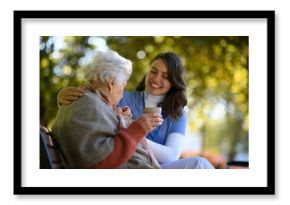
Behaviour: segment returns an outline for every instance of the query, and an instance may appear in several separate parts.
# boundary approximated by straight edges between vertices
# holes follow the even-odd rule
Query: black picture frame
[[[165,195],[215,195],[219,194],[230,195],[271,195],[275,194],[275,11],[14,11],[14,195],[23,195],[40,194],[45,195],[49,194],[60,195],[74,195],[78,194],[85,195]],[[22,158],[22,131],[23,125],[22,120],[22,99],[23,95],[22,91],[22,74],[26,71],[22,67],[23,54],[22,53],[22,19],[57,19],[74,18],[78,19],[95,18],[108,18],[112,19],[125,18],[144,19],[149,18],[176,18],[180,19],[191,18],[218,19],[265,19],[267,22],[267,83],[267,186],[263,187],[224,187],[220,186],[210,187],[31,187],[23,186],[22,181],[22,167],[23,163]]]

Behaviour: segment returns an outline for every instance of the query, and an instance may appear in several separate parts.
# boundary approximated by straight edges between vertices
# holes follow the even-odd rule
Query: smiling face
[[[168,79],[168,70],[166,65],[162,59],[156,59],[151,65],[150,70],[146,76],[145,83],[146,90],[149,94],[156,95],[164,95],[170,90],[171,86],[171,85]]]

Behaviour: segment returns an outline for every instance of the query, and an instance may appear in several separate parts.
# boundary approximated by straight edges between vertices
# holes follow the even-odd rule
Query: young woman
[[[118,105],[122,107],[129,106],[131,110],[133,119],[138,119],[143,113],[142,111],[144,107],[162,107],[162,113],[163,123],[147,135],[146,139],[162,168],[183,169],[187,168],[194,169],[212,169],[213,167],[207,160],[201,157],[196,157],[181,159],[179,159],[183,142],[185,137],[186,121],[186,117],[184,111],[184,107],[187,103],[186,95],[185,94],[186,86],[183,78],[184,68],[180,60],[177,55],[171,52],[159,53],[150,63],[150,70],[137,87],[135,92],[124,92],[124,96],[120,101]],[[82,96],[83,92],[81,88],[70,88],[72,87],[61,90],[58,96],[58,104],[68,104]]]

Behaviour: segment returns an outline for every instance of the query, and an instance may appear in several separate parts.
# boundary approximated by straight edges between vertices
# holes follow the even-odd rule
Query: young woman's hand
[[[146,132],[150,132],[154,130],[154,129],[162,124],[163,120],[161,115],[156,113],[148,113],[144,114],[137,120],[146,131]]]
[[[59,91],[58,95],[57,96],[57,102],[58,106],[64,105],[68,105],[72,103],[72,102],[76,100],[84,94],[84,91],[82,87],[68,87]]]

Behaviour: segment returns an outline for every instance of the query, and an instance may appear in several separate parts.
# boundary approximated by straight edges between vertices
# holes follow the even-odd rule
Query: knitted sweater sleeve
[[[92,166],[90,168],[94,169],[117,168],[121,166],[121,165],[129,160],[134,152],[135,152],[137,145],[140,141],[146,134],[146,132],[144,129],[138,122],[134,121],[128,128],[121,128],[118,132],[114,139],[114,148],[112,152],[103,160]]]

